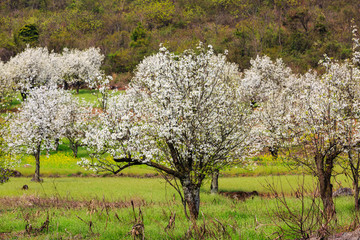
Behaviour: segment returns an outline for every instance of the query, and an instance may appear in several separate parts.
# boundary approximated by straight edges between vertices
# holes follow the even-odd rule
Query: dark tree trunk
[[[278,158],[278,148],[276,147],[269,147],[269,152],[271,153],[272,157],[277,158]]]
[[[320,196],[323,203],[325,216],[327,220],[330,220],[335,214],[335,208],[332,196],[333,191],[332,190],[332,185],[330,182],[330,177],[324,176],[319,176],[320,190]]]
[[[64,90],[68,90],[69,88],[69,83],[68,85],[67,81],[64,80],[63,82],[63,86]]]
[[[79,94],[80,84],[81,86],[80,82],[76,82],[75,85],[76,89],[76,93]]]
[[[324,211],[326,220],[330,221],[334,216],[335,214],[335,208],[332,196],[333,191],[333,187],[331,183],[331,177],[333,166],[334,157],[328,156],[325,158],[323,155],[319,154],[315,157],[316,166],[317,170],[317,175],[319,182],[320,192],[320,196],[323,203]],[[325,163],[324,165],[324,161],[325,159]]]
[[[200,185],[202,184],[195,184],[191,182],[190,178],[189,178],[180,179],[183,188],[184,198],[189,210],[191,220],[195,220],[197,219],[199,214],[200,200]]]
[[[57,152],[59,147],[59,142],[60,140],[61,139],[57,138],[55,140],[55,146]]]
[[[348,157],[350,165],[351,172],[353,181],[354,201],[355,210],[358,211],[359,211],[359,169],[360,165],[359,153],[356,154],[358,154],[357,157],[353,157],[353,153],[350,148],[350,150],[348,152]],[[355,160],[356,158],[356,162]]]
[[[217,169],[213,172],[212,176],[211,187],[211,194],[217,194],[218,192],[218,186],[219,170]]]
[[[21,96],[23,101],[25,101],[27,97],[27,94],[25,92],[21,92]]]
[[[37,182],[41,182],[42,180],[40,178],[40,152],[41,154],[40,149],[40,144],[37,148],[36,153],[34,155],[36,161],[36,165],[35,174],[32,180],[33,181]]]
[[[77,144],[70,141],[70,148],[71,148],[73,152],[73,156],[76,158],[77,158],[78,150],[78,145]]]
[[[358,176],[354,176],[353,185],[354,193],[355,209],[357,211],[359,211],[359,181],[358,177],[360,176],[356,175]]]

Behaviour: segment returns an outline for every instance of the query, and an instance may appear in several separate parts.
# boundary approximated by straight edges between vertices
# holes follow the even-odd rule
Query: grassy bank
[[[133,239],[129,233],[132,227],[136,223],[131,201],[135,204],[135,214],[138,220],[139,207],[142,212],[144,222],[146,239],[180,239],[190,237],[186,235],[189,227],[194,225],[186,219],[179,196],[165,181],[159,178],[76,178],[69,177],[65,178],[45,178],[43,183],[32,183],[29,178],[14,178],[8,183],[0,186],[0,230],[6,238],[27,239],[31,237],[24,231],[26,224],[31,224],[35,228],[39,228],[44,222],[49,213],[49,231],[36,234],[38,239]],[[221,195],[209,195],[209,183],[204,184],[201,193],[200,217],[196,225],[199,231],[205,224],[206,232],[203,238],[224,239],[265,239],[277,237],[272,234],[278,230],[273,222],[274,211],[278,208],[276,198],[272,195],[266,195],[270,191],[265,187],[267,182],[275,182],[277,190],[282,191],[289,195],[287,199],[292,209],[301,209],[301,202],[297,198],[289,196],[293,193],[291,185],[295,185],[302,179],[297,176],[278,176],[274,177],[258,177],[220,178],[220,191],[257,191],[262,195],[242,201],[230,199]],[[335,199],[338,221],[335,227],[337,231],[341,231],[350,225],[354,216],[352,197],[343,197]],[[168,223],[171,213],[176,213],[175,228],[164,230]],[[312,177],[306,177],[305,182],[310,188],[313,181]],[[20,189],[25,183],[30,187],[27,191]],[[192,233],[194,238],[198,236],[193,228]],[[311,201],[306,200],[306,205]]]

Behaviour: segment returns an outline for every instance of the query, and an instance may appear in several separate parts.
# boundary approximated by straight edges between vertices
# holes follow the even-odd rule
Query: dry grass
[[[78,209],[116,209],[127,208],[131,207],[131,202],[134,202],[135,205],[141,207],[154,205],[154,202],[147,202],[143,199],[137,198],[127,201],[113,201],[109,202],[104,199],[102,200],[98,199],[84,200],[79,200],[65,199],[55,196],[47,198],[37,196],[33,195],[24,195],[19,197],[4,197],[0,198],[0,209],[19,208],[41,208],[45,209],[47,208],[51,208]]]

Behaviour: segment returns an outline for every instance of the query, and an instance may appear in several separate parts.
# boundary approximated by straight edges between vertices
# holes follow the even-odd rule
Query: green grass
[[[98,91],[87,89],[80,89],[79,92],[79,94],[76,94],[75,90],[74,92],[74,96],[78,97],[81,100],[83,100],[89,103],[95,104],[93,105],[96,107],[100,106],[99,105],[99,103],[97,99],[98,97],[97,98]]]
[[[86,102],[93,104],[94,107],[99,107],[98,96],[98,90],[86,89],[80,89],[78,95],[75,90],[72,90],[74,96],[80,99],[80,100],[84,100]],[[20,93],[18,93],[16,97],[12,101],[9,105],[6,110],[12,111],[13,109],[18,108],[20,107],[22,102],[22,98]],[[122,93],[124,91],[118,91],[118,94]],[[5,116],[5,113],[0,113],[4,116]]]
[[[44,183],[37,183],[31,182],[29,177],[33,175],[35,170],[34,158],[30,156],[23,156],[17,170],[27,177],[17,178],[11,178],[10,182],[0,186],[0,239],[4,238],[15,239],[27,239],[31,238],[44,239],[133,239],[128,233],[135,223],[130,201],[134,200],[137,212],[140,206],[144,216],[145,234],[146,239],[189,239],[184,235],[192,224],[186,220],[179,197],[175,190],[160,177],[154,178],[143,178],[150,174],[159,176],[155,170],[145,166],[136,166],[123,171],[126,177],[105,177],[83,169],[76,164],[82,157],[89,157],[88,153],[85,148],[79,148],[78,154],[79,158],[74,158],[65,138],[56,153],[51,151],[48,157],[44,151],[41,157],[41,174],[44,178]],[[277,207],[275,198],[267,196],[274,196],[267,185],[272,184],[278,192],[284,192],[290,205],[294,209],[300,209],[301,203],[293,196],[297,186],[303,181],[302,174],[303,170],[290,165],[281,159],[275,159],[267,155],[255,157],[252,161],[255,165],[245,168],[239,166],[221,171],[221,176],[219,180],[220,191],[244,191],[249,192],[256,191],[266,197],[257,197],[243,201],[232,200],[220,195],[209,195],[209,187],[210,179],[206,179],[201,191],[201,199],[200,216],[196,226],[201,227],[206,222],[207,234],[202,239],[214,238],[257,239],[276,238],[272,234],[278,230],[273,223],[273,212]],[[340,231],[351,224],[354,218],[353,200],[350,196],[336,199],[337,217],[338,224],[335,230]],[[49,232],[31,237],[23,233],[26,224],[29,223],[38,228],[46,218],[49,212],[50,218]],[[98,106],[97,99],[92,90],[81,89],[77,97]],[[340,187],[350,187],[351,183],[342,174],[333,180],[334,189]],[[164,231],[171,213],[176,211],[176,223],[174,230]],[[304,180],[305,185],[312,193],[316,180],[311,176],[307,175]],[[224,227],[227,235],[210,235],[214,232],[221,232],[221,223]],[[93,225],[91,233],[88,225],[82,221],[79,217],[86,222],[91,221]],[[21,189],[24,184],[29,185],[29,190],[25,191]],[[13,108],[19,104],[14,102]],[[9,231],[8,235],[1,234]],[[194,231],[193,238],[197,238]]]
[[[143,214],[146,239],[172,239],[178,239],[183,238],[191,223],[185,218],[179,197],[172,188],[167,185],[163,179],[132,178],[123,177],[119,178],[48,178],[42,183],[32,183],[29,178],[14,178],[8,183],[0,186],[0,232],[11,232],[16,238],[28,239],[28,235],[19,234],[29,222],[35,227],[39,227],[45,220],[48,212],[50,216],[49,232],[41,235],[35,239],[69,239],[75,236],[90,239],[133,239],[127,234],[135,223],[130,201],[134,201],[137,215],[139,206]],[[223,224],[227,234],[236,239],[265,239],[277,230],[272,221],[271,216],[276,207],[276,199],[256,197],[245,201],[237,201],[218,195],[209,194],[209,186],[207,182],[202,189],[201,194],[200,219],[196,222],[199,227],[205,223],[209,232],[213,231],[220,232],[218,221]],[[222,178],[220,182],[220,190],[256,190],[264,193],[265,177],[240,177],[238,178]],[[341,229],[350,223],[354,215],[352,197],[343,197],[335,200],[338,215],[337,216],[338,222],[337,229]],[[296,184],[299,179],[294,176],[287,180],[286,176],[271,177],[276,182],[284,183],[283,190],[289,194],[291,188],[284,186],[288,183]],[[168,231],[163,231],[172,212],[176,212],[175,229]],[[289,204],[295,208],[299,208],[299,201],[292,197],[288,197]],[[87,224],[81,221],[78,217],[87,222],[92,221],[93,225],[91,233]],[[46,199],[54,205],[41,204],[41,199]],[[29,190],[25,191],[20,189],[23,184],[29,185]],[[308,177],[307,182],[311,183],[312,179]],[[113,205],[109,203],[117,203],[120,205]],[[229,239],[228,235],[222,239]],[[256,223],[255,218],[261,226]],[[115,214],[119,216],[118,220]]]
[[[55,178],[45,178],[43,183],[37,183],[30,181],[31,178],[22,178],[11,178],[10,182],[0,186],[0,196],[21,196],[24,194],[31,195],[35,195],[43,197],[58,194],[76,199],[81,199],[100,198],[104,197],[109,200],[121,198],[127,198],[135,196],[156,201],[167,201],[164,197],[166,192],[170,197],[175,193],[170,185],[162,178],[145,178],[123,177],[77,177]],[[257,191],[260,193],[270,193],[268,186],[269,184],[274,185],[277,191],[289,194],[295,191],[297,186],[303,181],[303,177],[295,175],[283,176],[239,177],[219,178],[219,191]],[[310,176],[305,176],[304,186],[311,191],[314,187],[315,178]],[[210,188],[210,179],[206,179],[202,188],[202,193],[207,194]],[[336,179],[343,182],[343,187],[350,187],[350,183],[345,182],[345,176],[340,176]],[[22,191],[21,188],[26,183],[29,187],[29,191]],[[335,190],[340,186],[333,182]]]
[[[84,175],[95,174],[94,172],[85,170],[77,165],[77,162],[81,160],[81,158],[90,158],[86,148],[80,147],[78,151],[78,158],[73,157],[71,149],[69,148],[67,139],[63,139],[59,147],[58,151],[51,151],[48,156],[46,152],[42,152],[40,163],[41,169],[40,171],[43,176],[61,176]],[[256,160],[261,159],[263,161],[258,161],[256,165],[244,168],[243,166],[237,166],[221,171],[221,175],[234,177],[241,176],[259,176],[280,175],[299,174],[303,172],[303,170],[299,168],[292,168],[290,169],[286,162],[282,161],[281,159],[268,161],[269,157],[267,155],[256,157]],[[16,170],[20,171],[25,176],[30,176],[34,174],[35,168],[35,160],[33,156],[24,156]],[[136,166],[123,170],[121,174],[130,175],[138,175],[142,176],[148,174],[155,175],[159,174],[154,169],[144,166]]]
[[[84,89],[80,89],[78,95],[74,90],[74,96],[78,97],[80,99],[85,101],[89,103],[92,103],[94,107],[99,107],[100,105],[98,101],[98,96],[100,97],[98,90]],[[124,92],[125,91],[116,91],[115,95],[116,94],[120,94]]]

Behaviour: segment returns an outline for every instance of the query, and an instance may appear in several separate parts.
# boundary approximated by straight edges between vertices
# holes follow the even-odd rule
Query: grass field
[[[257,191],[260,196],[254,196],[242,201],[227,197],[222,194],[212,196],[209,192],[210,179],[206,179],[201,191],[200,218],[195,222],[190,222],[185,216],[179,194],[154,170],[145,166],[137,166],[124,170],[121,176],[109,176],[87,171],[76,164],[81,158],[90,156],[84,147],[78,150],[78,158],[74,158],[65,138],[57,152],[42,153],[40,173],[44,179],[44,183],[36,183],[29,181],[35,170],[34,156],[23,156],[16,170],[22,173],[23,177],[11,178],[9,182],[0,186],[0,239],[134,239],[129,232],[139,220],[139,209],[141,209],[146,239],[273,239],[279,236],[277,223],[290,233],[282,238],[289,239],[299,238],[299,235],[290,230],[294,225],[287,226],[275,217],[279,209],[286,215],[285,207],[279,204],[279,199],[269,187],[270,184],[278,193],[284,193],[290,210],[295,213],[295,220],[309,212],[319,212],[315,209],[302,211],[302,205],[307,209],[311,206],[311,195],[315,189],[315,178],[309,175],[303,175],[303,170],[287,163],[280,159],[275,159],[268,155],[259,156],[252,159],[255,164],[245,168],[237,166],[221,171],[219,182],[220,192],[230,192],[239,191],[248,192]],[[350,230],[355,226],[354,221],[356,217],[352,197],[341,197],[335,199],[337,214],[337,220],[332,227],[333,232],[340,232]],[[77,97],[98,106],[96,95],[90,90],[81,90]],[[334,189],[351,186],[351,182],[343,175],[338,175],[333,181]],[[297,188],[302,181],[307,189],[307,196],[303,202],[298,198]],[[166,229],[171,213],[176,213],[175,227]],[[47,229],[40,230],[48,217]],[[11,107],[17,107],[20,102],[14,102]],[[28,186],[29,190],[21,190],[24,185]],[[33,230],[29,231],[30,224]]]
[[[224,171],[219,180],[220,192],[242,191],[247,192],[257,191],[260,195],[242,201],[231,199],[222,195],[210,195],[209,190],[210,179],[206,179],[201,191],[200,216],[196,224],[186,220],[179,196],[174,189],[153,170],[147,167],[140,166],[127,169],[123,176],[110,177],[89,172],[75,165],[79,159],[73,157],[65,142],[57,153],[51,153],[48,157],[44,154],[41,159],[41,172],[44,178],[44,183],[35,183],[30,181],[30,176],[35,172],[33,156],[24,156],[17,170],[27,177],[13,178],[9,182],[0,186],[0,239],[133,239],[130,233],[132,226],[137,223],[131,203],[135,204],[135,214],[138,220],[139,206],[142,212],[146,239],[275,239],[279,230],[275,223],[279,220],[273,217],[277,209],[283,209],[268,186],[273,185],[277,192],[284,193],[291,209],[301,216],[302,202],[296,197],[297,186],[303,181],[309,193],[313,192],[315,179],[311,176],[295,174],[302,170],[290,170],[285,163],[266,156],[256,158],[257,166],[249,169],[233,168]],[[355,214],[352,197],[342,197],[335,199],[337,211],[337,223],[333,227],[334,231],[350,230]],[[335,190],[339,187],[350,187],[351,185],[344,175],[340,175],[333,182]],[[39,229],[45,222],[49,215],[48,230],[27,233],[25,229],[30,223],[34,229]],[[172,213],[176,213],[175,228],[164,230]],[[86,149],[80,149],[79,154],[83,157],[87,157]],[[296,233],[290,232],[287,238],[300,237]],[[311,198],[305,198],[305,206],[310,207]],[[22,185],[28,185],[29,190],[22,190]]]
[[[43,183],[32,183],[29,178],[14,178],[8,183],[0,186],[0,232],[7,233],[7,237],[17,239],[29,239],[28,235],[23,233],[27,223],[39,228],[49,213],[49,231],[38,235],[35,239],[75,239],[104,239],[132,239],[128,234],[135,222],[131,202],[134,201],[136,216],[140,207],[143,214],[146,239],[183,239],[191,223],[185,219],[179,196],[162,178],[131,178],[127,177],[109,178],[79,178],[67,177],[65,178],[45,178]],[[223,239],[266,239],[277,236],[272,234],[277,230],[271,219],[272,213],[276,208],[276,199],[270,196],[256,197],[243,201],[229,199],[220,195],[209,195],[209,185],[207,182],[202,189],[201,196],[201,215],[196,225],[200,227],[205,223],[210,239],[212,230],[218,233],[220,225],[224,226]],[[251,191],[256,190],[263,194],[270,192],[265,186],[267,182],[276,182],[279,189],[290,195],[292,191],[289,184],[295,184],[303,178],[296,176],[275,176],[273,177],[252,177],[220,178],[220,190],[239,191]],[[338,223],[336,227],[341,230],[350,222],[353,216],[352,198],[348,197],[336,198]],[[171,212],[176,212],[176,220],[174,230],[164,231]],[[295,209],[299,207],[300,202],[296,198],[288,196],[288,200]],[[313,179],[306,176],[306,185],[312,186]],[[30,187],[27,191],[20,189],[25,183]],[[93,223],[89,229],[89,221]],[[283,183],[281,188],[279,182]]]

